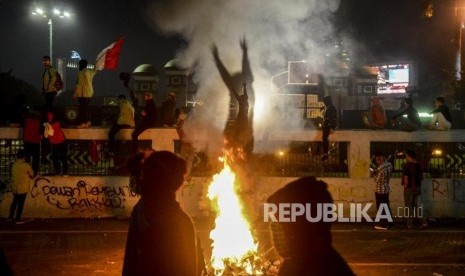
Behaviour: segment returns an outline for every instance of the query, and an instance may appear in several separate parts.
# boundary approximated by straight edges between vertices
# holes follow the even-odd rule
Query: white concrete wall
[[[27,198],[23,217],[41,218],[94,217],[127,217],[139,197],[129,192],[128,177],[92,176],[88,177],[72,176],[68,177],[39,177],[34,180],[32,189]],[[442,142],[465,142],[465,131],[455,130],[447,132],[419,131],[410,133],[395,131],[370,131],[357,130],[353,131],[336,131],[329,140],[349,142],[349,178],[322,178],[327,184],[335,202],[344,203],[344,208],[350,203],[374,203],[374,185],[369,175],[370,142],[375,141],[399,142],[403,141]],[[431,217],[465,217],[465,179],[425,179],[422,189],[422,198],[425,214]],[[194,216],[204,216],[210,214],[209,204],[205,197],[210,178],[194,178],[178,192],[178,198],[187,212]],[[295,179],[278,177],[258,177],[254,180],[255,186],[246,196],[254,202],[254,209],[260,213],[262,204],[270,194]],[[142,134],[141,139],[151,139],[156,150],[173,150],[173,141],[177,136],[174,129],[150,129]],[[319,131],[283,131],[272,133],[268,139],[280,141],[309,141],[322,139]],[[65,134],[70,139],[103,140],[107,138],[108,129],[92,128],[83,130],[66,129]],[[399,177],[391,180],[391,207],[395,216],[396,209],[403,206],[403,195]],[[12,197],[11,193],[0,194],[0,217],[7,217]],[[20,128],[0,128],[0,137],[4,139],[18,139],[20,135]],[[124,130],[118,138],[130,140],[131,130]],[[370,210],[370,214],[374,215],[374,210]]]

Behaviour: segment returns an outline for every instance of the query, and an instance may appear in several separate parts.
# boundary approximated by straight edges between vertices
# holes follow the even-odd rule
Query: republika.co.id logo
[[[344,203],[322,203],[312,204],[308,203],[304,204],[300,203],[281,203],[277,204],[269,203],[264,203],[263,214],[264,222],[295,222],[298,218],[303,217],[310,222],[360,222],[364,221],[369,222],[378,222],[382,219],[385,219],[389,222],[393,222],[393,218],[405,218],[414,216],[422,218],[423,214],[423,209],[421,206],[414,209],[406,207],[398,207],[393,215],[390,210],[388,204],[382,202],[377,210],[374,220],[368,213],[371,207],[376,208],[372,203],[350,203],[349,205],[348,212],[344,212]]]

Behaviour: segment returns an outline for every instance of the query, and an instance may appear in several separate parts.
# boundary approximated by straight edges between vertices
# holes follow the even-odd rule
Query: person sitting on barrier
[[[435,105],[436,107],[431,113],[433,116],[430,122],[427,127],[432,130],[450,130],[451,128],[452,117],[450,113],[449,107],[445,104],[445,98],[441,96],[435,99]]]
[[[366,127],[373,129],[382,129],[385,127],[386,123],[386,115],[385,110],[383,106],[379,97],[374,97],[371,101],[371,107],[369,112],[364,112],[362,116],[363,122]]]
[[[191,219],[181,208],[176,199],[176,191],[183,185],[186,168],[185,161],[173,153],[166,151],[152,151],[142,162],[142,170],[139,180],[141,197],[134,207],[131,215],[125,252],[122,276],[137,275],[168,275],[172,276],[197,275],[203,275],[205,267],[202,250]]]
[[[115,151],[115,136],[121,129],[134,128],[135,124],[134,117],[134,109],[132,105],[126,98],[124,95],[120,94],[118,97],[120,109],[116,124],[111,127],[108,134],[108,146],[109,152],[114,153]]]
[[[413,106],[413,102],[411,98],[405,98],[404,103],[405,101],[405,108],[402,109],[398,112],[391,118],[391,122],[394,123],[396,119],[398,120],[397,125],[397,127],[401,130],[410,131],[414,131],[420,129],[422,125],[417,109]],[[403,117],[403,115],[407,115],[407,118]]]
[[[309,275],[355,275],[346,262],[332,246],[331,223],[325,221],[322,217],[320,221],[310,222],[306,219],[306,216],[317,217],[318,209],[317,204],[332,204],[333,200],[325,182],[317,180],[314,176],[300,178],[288,184],[271,195],[268,199],[268,204],[273,204],[278,210],[274,218],[278,218],[286,214],[279,214],[279,208],[275,205],[284,204],[310,204],[312,208],[306,208],[312,214],[307,214],[296,217],[295,221],[275,222],[271,222],[270,226],[271,230],[273,243],[280,256],[284,257],[284,262],[280,268],[279,275],[284,276]]]

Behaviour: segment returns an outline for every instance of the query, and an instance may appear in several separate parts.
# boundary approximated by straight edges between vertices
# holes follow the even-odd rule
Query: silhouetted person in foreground
[[[247,130],[248,134],[245,143],[242,143],[243,149],[246,154],[252,153],[254,141],[253,132],[253,108],[255,100],[255,95],[253,89],[252,90],[253,77],[247,52],[247,44],[245,38],[239,42],[243,52],[242,67],[242,72],[231,74],[226,68],[219,57],[218,48],[213,44],[212,51],[213,57],[222,79],[229,91],[230,95],[230,105],[235,106],[239,105],[239,109],[238,113],[242,112],[245,113],[245,100],[247,100]],[[227,122],[225,127],[224,134],[228,143],[234,147],[241,144],[236,135],[236,126],[238,122],[236,121],[234,125],[232,126]],[[244,94],[247,96],[242,98],[242,111],[240,105],[238,91],[246,89],[250,89]],[[234,109],[229,109],[230,111],[228,117],[229,119],[236,118],[236,114],[234,113]],[[237,114],[237,116],[242,116],[245,114]],[[251,106],[250,111],[248,106]]]
[[[5,253],[5,251],[0,246],[0,275],[5,276],[13,276],[14,274],[14,273],[10,265],[7,260]]]
[[[141,198],[134,207],[131,215],[126,246],[122,276],[140,275],[177,276],[191,276],[201,275],[204,268],[203,255],[191,219],[181,208],[176,199],[176,191],[182,186],[186,169],[185,161],[171,152],[165,151],[154,151],[142,162],[142,172],[140,176],[140,186]]]
[[[309,222],[304,215],[297,217],[295,222],[272,222],[270,226],[274,245],[279,254],[285,259],[280,269],[279,276],[285,276],[310,275],[354,275],[347,263],[332,246],[331,223],[322,220],[315,222]],[[268,198],[268,202],[273,204],[288,203],[292,203],[311,204],[311,215],[314,219],[317,214],[317,204],[328,203],[333,203],[332,197],[328,191],[326,183],[318,180],[314,177],[304,177],[290,183],[273,194]],[[279,213],[277,213],[275,218],[279,218]]]

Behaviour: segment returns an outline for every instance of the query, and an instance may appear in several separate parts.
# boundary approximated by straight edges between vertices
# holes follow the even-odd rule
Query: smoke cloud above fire
[[[222,148],[222,133],[228,113],[229,93],[218,72],[213,60],[211,47],[216,44],[221,59],[230,73],[240,72],[242,64],[242,52],[239,40],[246,38],[249,58],[254,78],[253,87],[255,92],[254,125],[255,141],[260,140],[264,134],[279,126],[280,117],[276,112],[275,106],[280,106],[274,94],[276,93],[271,83],[271,77],[287,70],[288,61],[305,60],[316,70],[323,64],[324,54],[334,50],[334,30],[331,23],[331,16],[339,8],[340,0],[194,0],[157,0],[149,6],[149,14],[158,29],[168,35],[177,35],[183,37],[187,43],[177,54],[181,66],[190,68],[197,86],[197,96],[204,104],[190,115],[188,122],[188,136],[195,136],[195,140],[207,138],[210,149]],[[289,118],[284,124],[299,127],[302,121],[297,118]]]

